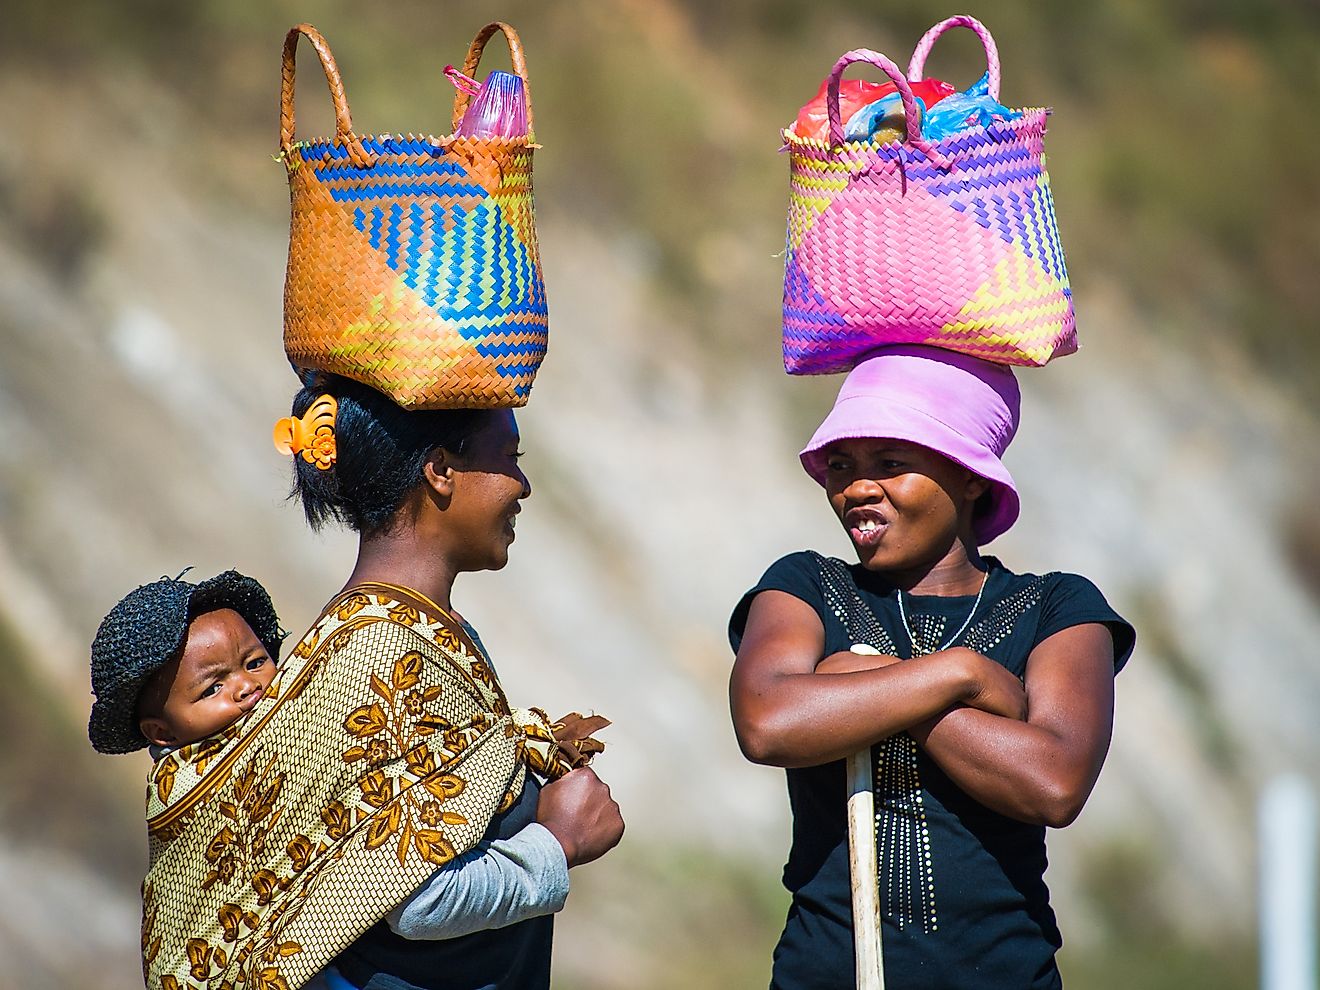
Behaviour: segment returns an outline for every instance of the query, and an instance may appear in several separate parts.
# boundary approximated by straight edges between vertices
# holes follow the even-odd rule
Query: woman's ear
[[[431,452],[423,466],[423,473],[427,486],[438,495],[447,498],[453,494],[455,463],[452,455],[442,447],[437,447]]]
[[[990,482],[987,480],[975,474],[969,472],[969,478],[967,482],[966,489],[967,500],[974,503],[983,495],[990,490]]]
[[[163,719],[156,717],[144,717],[139,722],[140,732],[154,745],[164,747],[172,746],[178,743],[177,736]]]

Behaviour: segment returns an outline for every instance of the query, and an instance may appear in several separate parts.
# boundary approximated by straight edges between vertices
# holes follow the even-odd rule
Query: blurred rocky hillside
[[[616,855],[583,870],[560,928],[556,985],[593,990],[763,986],[785,901],[776,879],[788,835],[781,774],[742,761],[727,720],[725,618],[735,600],[780,553],[807,545],[844,555],[848,546],[793,454],[827,405],[838,380],[788,380],[778,364],[778,319],[787,166],[776,136],[841,51],[864,44],[904,59],[926,26],[951,12],[922,0],[898,12],[835,0],[768,0],[352,4],[343,0],[67,2],[7,0],[0,43],[0,667],[12,689],[0,696],[0,881],[17,893],[0,912],[0,989],[137,986],[136,886],[142,870],[141,759],[96,757],[85,744],[87,644],[103,612],[130,587],[193,564],[204,575],[233,565],[263,579],[291,630],[304,629],[352,565],[349,538],[310,535],[286,495],[290,470],[267,439],[295,388],[279,344],[287,207],[283,170],[274,163],[279,47],[288,25],[310,19],[335,47],[360,132],[445,130],[452,90],[440,73],[487,18],[516,23],[527,49],[538,124],[537,194],[553,321],[552,347],[521,423],[533,489],[508,569],[463,580],[455,601],[482,632],[513,698],[553,709],[592,707],[615,719],[601,768],[624,807],[630,832]],[[1078,305],[1082,353],[1023,376],[1025,423],[1007,460],[1025,497],[1022,522],[991,549],[1018,570],[1072,569],[1092,577],[1139,627],[1138,653],[1119,681],[1118,725],[1109,763],[1086,814],[1050,841],[1070,988],[1252,986],[1254,797],[1268,775],[1291,768],[1319,783],[1320,518],[1311,507],[1320,473],[1319,166],[1313,120],[1320,89],[1320,14],[1301,0],[1058,3],[975,8],[999,39],[1008,101],[1052,104],[1051,172]],[[930,68],[957,83],[980,75],[979,50],[970,34],[943,41]],[[300,134],[331,129],[324,86],[306,57],[299,92]]]

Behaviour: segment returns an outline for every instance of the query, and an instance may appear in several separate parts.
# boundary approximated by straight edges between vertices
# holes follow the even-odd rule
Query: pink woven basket
[[[888,344],[929,344],[1009,365],[1038,366],[1077,349],[1074,310],[1043,152],[1048,109],[1024,109],[1020,118],[932,142],[922,138],[920,113],[908,80],[920,80],[931,45],[949,28],[962,25],[978,33],[987,54],[991,96],[998,100],[1000,68],[994,40],[975,19],[959,15],[934,26],[915,48],[907,76],[887,57],[867,49],[850,50],[835,63],[828,85],[829,142],[784,134],[792,163],[783,308],[783,353],[789,374],[817,374],[847,371],[870,350]],[[838,95],[843,70],[858,61],[880,68],[899,88],[908,135],[902,143],[844,142]]]

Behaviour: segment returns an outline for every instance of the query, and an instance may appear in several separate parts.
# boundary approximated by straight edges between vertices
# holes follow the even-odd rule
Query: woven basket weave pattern
[[[294,365],[343,375],[373,386],[409,409],[523,406],[547,346],[547,307],[534,223],[531,138],[491,139],[400,136],[360,137],[352,134],[346,101],[336,101],[337,137],[293,143],[290,82],[284,154],[291,192],[290,250],[285,290],[285,350]],[[314,43],[335,93],[338,76],[327,50]],[[473,70],[493,27],[488,25],[468,56]],[[286,71],[291,74],[289,49],[286,45]]]
[[[1020,118],[936,142],[838,145],[799,139],[787,131],[791,176],[783,314],[784,362],[790,374],[845,372],[877,345],[902,343],[934,345],[1005,364],[1038,366],[1077,349],[1072,299],[1043,154],[1047,110],[1026,109]]]

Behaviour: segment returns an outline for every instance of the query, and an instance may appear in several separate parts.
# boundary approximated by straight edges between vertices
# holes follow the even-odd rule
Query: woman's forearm
[[[915,740],[960,788],[992,810],[1021,821],[1055,827],[1067,826],[1077,817],[1095,785],[1109,745],[1113,722],[1113,641],[1106,628],[1096,623],[1064,629],[1037,646],[1028,660],[1025,679],[1029,713],[1026,721],[1016,721],[971,708],[958,707],[908,730]]]
[[[899,663],[886,656],[873,658],[878,668],[845,673],[816,673],[824,651],[824,630],[817,616],[808,605],[782,592],[765,591],[754,599],[730,681],[730,703],[736,734],[743,753],[754,762],[783,767],[813,766],[841,759],[963,702],[1006,715],[1025,716],[1026,697],[1018,680],[993,661],[960,646]]]
[[[933,656],[876,669],[843,674],[787,673],[761,678],[733,699],[735,729],[744,754],[754,762],[783,767],[812,766],[844,758],[876,742],[930,718],[974,694],[977,686],[962,665],[952,660]]]
[[[1064,750],[1060,740],[1046,728],[960,706],[911,728],[908,732],[951,780],[970,796],[992,810],[1018,821],[1061,828],[1075,820],[1094,784],[1094,776],[1080,771]]]

